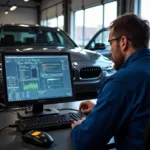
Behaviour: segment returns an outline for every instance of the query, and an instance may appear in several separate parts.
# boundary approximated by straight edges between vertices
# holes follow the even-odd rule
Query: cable
[[[2,103],[0,103],[0,112],[2,112],[8,109],[8,107],[5,107],[7,106]]]
[[[15,128],[19,126],[16,124],[12,124],[7,126],[6,126],[1,129],[0,128],[0,132],[7,128]]]
[[[6,128],[10,127],[8,126],[3,127],[1,130],[0,128],[0,132]]]
[[[5,111],[9,112],[21,110],[23,110],[27,111],[27,109],[30,109],[30,105],[27,105],[27,107],[23,106],[25,107],[16,107],[15,105],[13,106],[5,107],[1,109],[0,108],[0,112],[7,112]]]
[[[3,112],[9,110],[9,108],[2,108],[4,109],[0,109],[0,112]]]
[[[0,108],[5,108],[7,106],[5,104],[1,103],[0,104]]]

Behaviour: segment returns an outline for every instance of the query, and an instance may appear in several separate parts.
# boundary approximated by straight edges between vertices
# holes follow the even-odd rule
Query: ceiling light
[[[12,11],[14,11],[17,7],[18,6],[14,5],[9,9]]]
[[[28,2],[30,0],[24,0],[24,2]]]
[[[8,14],[8,10],[6,10],[5,12],[6,16]]]

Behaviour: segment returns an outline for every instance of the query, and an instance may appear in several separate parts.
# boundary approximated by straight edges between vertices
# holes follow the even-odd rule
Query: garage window
[[[113,2],[111,2],[104,5],[104,27],[108,27],[113,20],[117,18],[117,2],[115,1]]]
[[[56,18],[49,19],[48,22],[48,26],[51,27],[57,27],[57,18],[55,17]]]
[[[146,0],[141,0],[141,17],[144,19],[148,20],[150,23],[150,16],[149,18],[150,11],[149,7],[150,5],[150,1]],[[150,41],[149,43],[149,48],[150,46]]]
[[[87,9],[85,9],[85,32],[84,41],[84,45],[86,45],[96,32],[102,28],[103,20],[103,7],[102,5],[100,6],[94,7]]]
[[[57,17],[56,17],[46,20],[41,20],[41,25],[44,26],[53,27],[57,27],[63,30],[64,28],[64,16],[62,15]]]
[[[41,20],[40,25],[45,26],[47,26],[47,20]]]
[[[148,0],[141,0],[141,17],[148,20],[150,23],[150,16],[149,18],[150,11],[149,7],[150,5],[150,1]]]
[[[64,27],[64,16],[62,15],[60,16],[58,16],[58,28],[62,29],[63,31]]]
[[[86,10],[79,10],[74,12],[74,21],[76,22],[73,22],[74,26],[72,31],[73,33],[71,34],[75,36],[73,37],[75,41],[79,46],[84,47],[94,35],[95,33],[104,27],[108,27],[113,20],[116,19],[117,15],[117,1],[112,1],[114,2],[106,3],[106,4],[93,7],[85,9]]]
[[[84,17],[83,18],[84,14],[83,15],[84,11],[82,10],[78,11],[76,11],[75,14],[75,42],[79,45],[83,45],[83,29],[84,19],[83,21]]]
[[[41,19],[40,25],[44,26],[42,25],[44,25],[44,21],[42,20]]]

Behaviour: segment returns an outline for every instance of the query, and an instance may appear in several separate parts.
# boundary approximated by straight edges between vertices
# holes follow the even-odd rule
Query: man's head
[[[148,21],[144,20],[133,14],[126,14],[119,17],[111,23],[110,29],[109,40],[108,40],[111,46],[111,48],[110,55],[111,55],[115,65],[114,66],[115,69],[117,70],[122,66],[125,61],[131,54],[140,49],[148,48],[149,42],[150,30]]]

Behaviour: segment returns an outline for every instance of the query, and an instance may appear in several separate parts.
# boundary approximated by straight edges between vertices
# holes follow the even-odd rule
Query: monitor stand
[[[17,112],[18,119],[25,119],[37,117],[45,116],[59,114],[59,111],[57,109],[53,108],[51,108],[47,110],[48,109],[44,110],[43,108],[43,104],[33,104],[32,111],[29,111]]]

